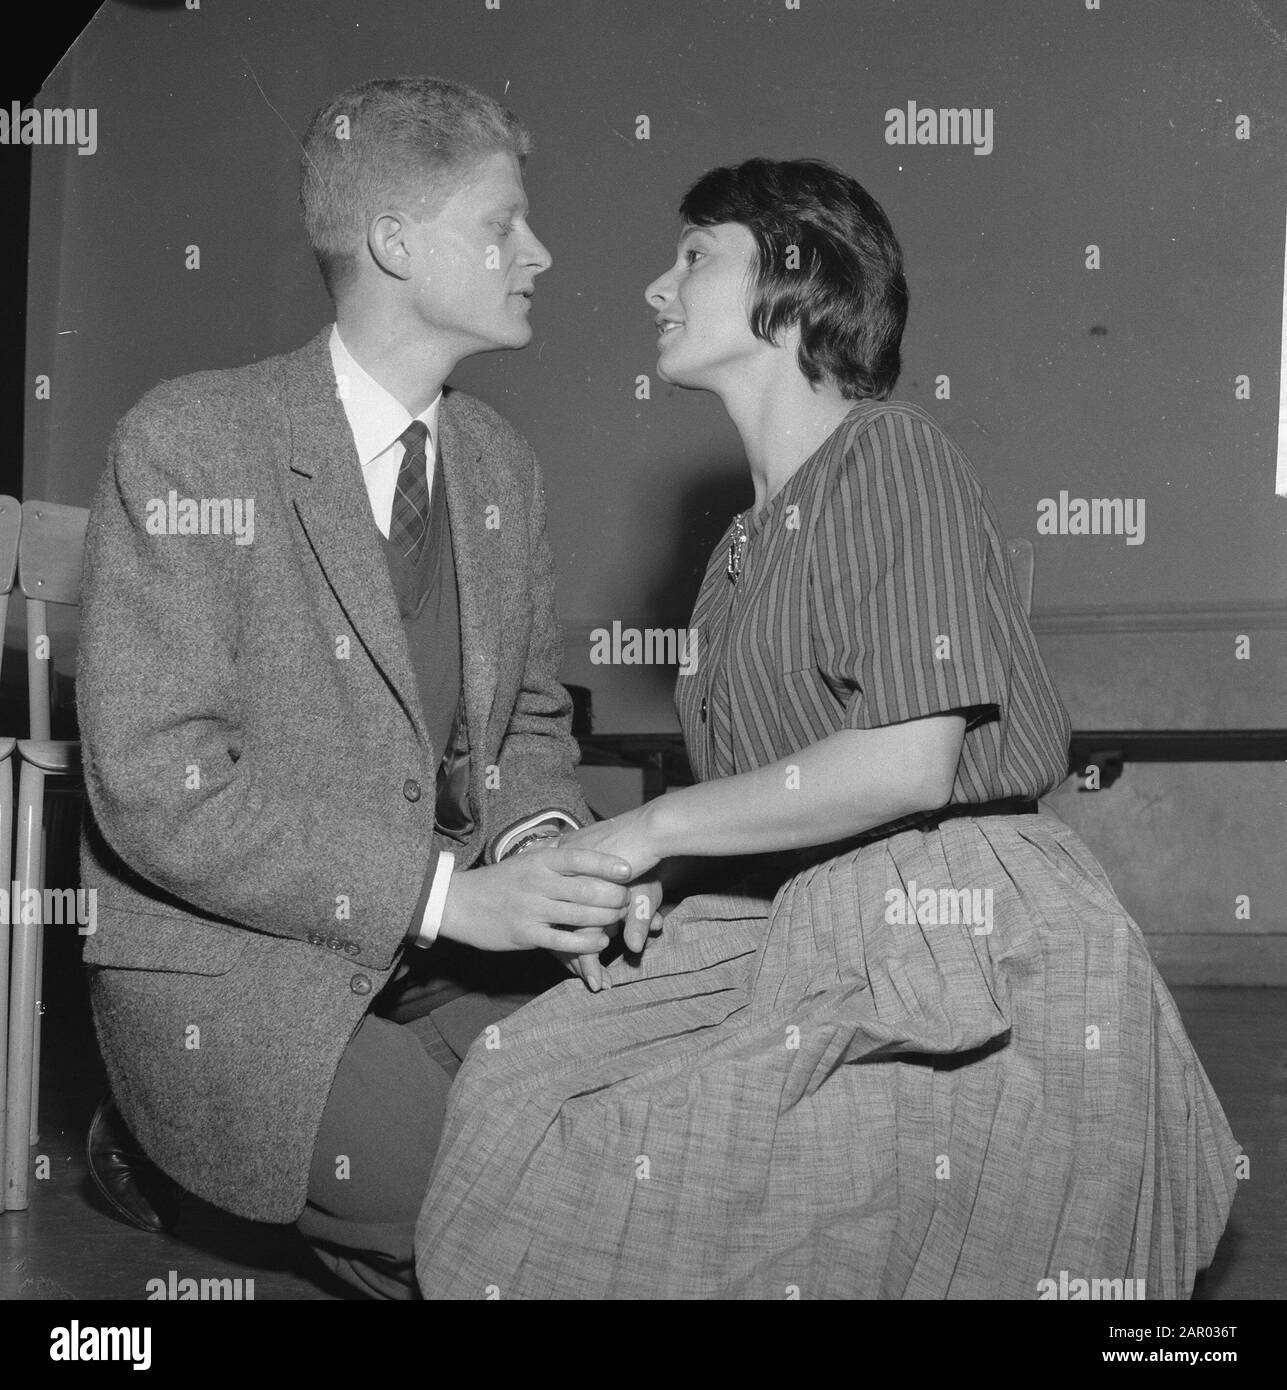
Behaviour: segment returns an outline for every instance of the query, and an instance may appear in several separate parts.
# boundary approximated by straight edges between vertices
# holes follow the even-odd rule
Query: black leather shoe
[[[109,1093],[100,1103],[91,1122],[87,1142],[88,1169],[93,1183],[118,1218],[139,1229],[155,1233],[171,1231],[177,1223],[179,1214],[179,1188],[143,1154]]]

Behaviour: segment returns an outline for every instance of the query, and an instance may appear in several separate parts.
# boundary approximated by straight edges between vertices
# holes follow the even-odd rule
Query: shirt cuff
[[[440,853],[431,873],[427,875],[422,891],[422,910],[410,938],[414,945],[426,948],[434,943],[438,936],[455,859],[452,853],[444,851]]]
[[[508,855],[523,837],[539,826],[547,824],[563,825],[574,830],[580,828],[578,822],[565,813],[555,810],[544,810],[511,826],[497,839],[493,851],[493,861],[498,863]]]

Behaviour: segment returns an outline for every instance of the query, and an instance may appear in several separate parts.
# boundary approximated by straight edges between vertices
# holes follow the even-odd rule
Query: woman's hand
[[[560,837],[560,845],[564,847],[592,850],[626,860],[631,866],[633,878],[640,879],[656,866],[663,856],[662,848],[657,842],[653,828],[649,802],[609,819],[567,833]]]
[[[660,857],[657,847],[651,842],[650,823],[645,805],[616,817],[561,834],[558,843],[560,847],[592,850],[624,860],[630,864],[635,878],[629,885],[629,901],[623,915],[625,946],[636,954],[644,950],[650,933],[661,927],[662,886],[656,879],[642,877],[657,865]],[[570,971],[580,977],[592,991],[611,987],[611,981],[597,954],[574,954],[556,949],[556,953]],[[620,922],[607,929],[613,938],[622,930]]]
[[[660,911],[663,895],[663,886],[657,878],[644,881],[636,881],[627,886],[632,900],[625,920],[624,935],[626,948],[636,954],[642,953],[652,932],[660,931],[663,919]]]
[[[663,920],[659,910],[662,902],[663,890],[660,881],[654,879],[646,881],[637,881],[627,885],[630,899],[624,918],[624,935],[626,948],[636,954],[642,953],[652,932],[660,930]],[[592,991],[611,988],[612,983],[597,954],[578,954],[555,950],[555,954],[570,972],[582,979]],[[613,940],[622,931],[622,923],[615,923],[604,930]]]

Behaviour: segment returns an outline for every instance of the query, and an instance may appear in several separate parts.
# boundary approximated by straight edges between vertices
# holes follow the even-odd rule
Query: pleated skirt
[[[733,892],[690,897],[673,910],[639,962],[612,965],[613,988],[596,995],[571,978],[477,1038],[451,1092],[443,1139],[417,1229],[417,1274],[426,1298],[657,1298],[1034,1299],[1094,1288],[1093,1297],[1186,1298],[1215,1251],[1234,1196],[1239,1149],[1141,935],[1083,842],[1055,816],[954,819],[931,831],[909,830],[805,869],[768,897]]]

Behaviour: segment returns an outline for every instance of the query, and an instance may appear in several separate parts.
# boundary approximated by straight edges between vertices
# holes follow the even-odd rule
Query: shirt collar
[[[436,452],[439,408],[442,398],[441,391],[419,416],[413,417],[403,405],[367,373],[346,348],[339,334],[337,325],[333,325],[329,342],[330,351],[337,382],[337,390],[351,429],[361,465],[365,468],[395,443],[414,418],[423,421],[429,430]]]

